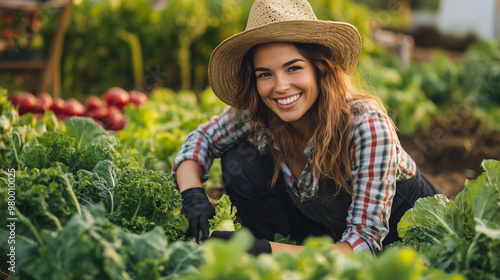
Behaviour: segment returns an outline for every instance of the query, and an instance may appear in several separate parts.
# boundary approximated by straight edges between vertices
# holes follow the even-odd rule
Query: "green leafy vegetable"
[[[171,177],[162,172],[142,169],[130,166],[119,173],[113,161],[105,160],[98,163],[92,171],[78,170],[75,186],[75,191],[80,201],[85,204],[104,204],[110,221],[133,233],[142,233],[150,231],[156,226],[162,226],[169,240],[176,240],[184,236],[187,229],[187,221],[184,216],[180,215],[181,197],[174,185]]]
[[[72,187],[73,178],[71,174],[66,173],[59,167],[39,170],[35,169],[16,172],[15,182],[16,186],[15,191],[15,215],[20,217],[20,222],[16,224],[16,233],[27,237],[34,240],[38,239],[38,232],[43,229],[48,230],[54,230],[61,229],[73,215],[81,213],[80,205],[78,202]],[[0,179],[0,206],[3,212],[8,209],[8,197],[7,178]],[[5,228],[1,228],[0,234],[8,234]],[[5,238],[0,241],[5,242],[9,239]]]
[[[74,147],[76,155],[72,164],[71,168],[75,174],[80,169],[92,170],[99,161],[106,160],[114,160],[116,153],[115,147],[118,143],[116,138],[110,135],[101,127],[90,118],[84,117],[70,117],[65,123],[66,132],[63,134],[66,136],[74,139]]]
[[[398,232],[400,237],[417,244],[421,243],[436,243],[446,235],[453,234],[463,237],[470,226],[467,215],[453,202],[449,200],[443,195],[439,194],[432,197],[428,197],[417,200],[413,209],[411,209],[403,216],[398,225]]]
[[[147,232],[156,226],[160,226],[165,230],[168,240],[176,240],[185,234],[188,224],[184,216],[180,215],[181,201],[181,197],[174,185],[172,178],[164,173],[159,171],[146,170],[138,168],[126,168],[120,174],[116,185],[113,192],[116,209],[109,217],[111,221],[121,226],[130,232],[139,233]]]
[[[22,167],[35,168],[44,168],[48,167],[49,163],[47,152],[46,148],[42,145],[35,139],[25,144],[20,155],[20,162],[22,162],[24,166]]]
[[[29,124],[15,128],[12,132],[7,133],[5,140],[10,145],[4,147],[2,163],[16,163],[19,170],[25,167],[42,169],[57,166],[63,166],[63,169],[73,172],[74,175],[81,169],[91,171],[98,162],[105,160],[113,160],[119,156],[115,149],[118,140],[113,136],[108,135],[106,131],[96,124],[92,119],[83,117],[73,117],[67,120],[65,124],[65,132],[58,130],[50,131],[57,128],[53,113],[47,113],[45,121],[42,121],[36,124]]]
[[[228,195],[224,194],[219,200],[217,205],[215,209],[215,216],[211,219],[209,219],[209,237],[213,231],[236,231],[242,227],[236,220],[236,214],[237,210],[235,206],[232,206],[231,202]]]
[[[296,245],[300,245],[300,242],[295,241],[291,239],[291,235],[287,235],[286,237],[279,233],[275,233],[274,238],[274,242],[286,244]]]
[[[57,131],[58,132],[46,132],[30,141],[24,145],[20,154],[20,160],[24,167],[41,169],[51,167],[61,163],[67,166],[72,164],[75,151],[73,147],[74,139],[64,136],[61,132]]]
[[[100,162],[106,160],[113,161],[115,157],[115,153],[110,145],[98,143],[89,143],[80,150],[80,155],[78,161],[79,164],[77,166],[74,170],[81,170],[79,169],[91,170]]]
[[[77,172],[77,178],[75,184],[74,183],[75,192],[79,200],[84,204],[97,204],[104,203],[108,213],[112,215],[115,209],[114,194],[114,188],[117,182],[117,172],[115,164],[111,161],[105,160],[98,163],[95,167],[92,172],[82,169]]]
[[[75,139],[75,148],[80,151],[86,145],[90,143],[96,143],[107,142],[109,137],[106,131],[90,118],[82,117],[70,117],[65,123],[66,130],[65,135],[66,135]]]
[[[8,157],[11,164],[16,164],[19,171],[23,167],[21,159],[21,153],[24,145],[35,137],[35,130],[27,126],[20,126],[14,129],[13,129],[12,133],[8,133],[6,137],[10,148],[7,152],[6,157]],[[8,166],[5,169],[13,167],[12,166]]]
[[[404,243],[412,246],[420,251],[426,258],[431,266],[449,272],[457,271],[472,279],[500,279],[500,236],[496,234],[499,229],[500,219],[500,161],[490,160],[483,160],[482,167],[486,171],[475,180],[466,181],[464,190],[456,196],[455,201],[450,201],[441,195],[418,199],[414,208],[406,212],[398,225],[398,232]]]

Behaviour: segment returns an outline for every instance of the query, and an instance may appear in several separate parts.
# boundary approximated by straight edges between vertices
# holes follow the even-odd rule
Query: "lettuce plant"
[[[228,195],[224,194],[219,200],[217,205],[215,209],[215,213],[216,213],[212,219],[209,219],[209,237],[213,231],[236,231],[242,227],[236,220],[236,214],[237,210],[235,206],[232,206],[231,202]]]

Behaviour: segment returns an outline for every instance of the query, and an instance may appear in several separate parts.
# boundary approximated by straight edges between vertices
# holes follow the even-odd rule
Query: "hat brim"
[[[349,23],[341,22],[313,20],[294,20],[292,21],[283,21],[272,23],[252,29],[241,32],[228,38],[215,48],[210,58],[208,70],[209,83],[214,93],[225,103],[229,105],[234,105],[234,101],[238,86],[238,77],[242,61],[247,52],[253,47],[260,44],[276,42],[314,43],[323,45],[331,49],[334,55],[338,60],[343,68],[350,74],[354,72],[359,56],[361,48],[361,38],[356,28]]]

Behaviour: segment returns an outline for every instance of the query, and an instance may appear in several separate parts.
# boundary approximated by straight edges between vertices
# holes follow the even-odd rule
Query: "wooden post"
[[[496,3],[495,21],[495,27],[494,34],[495,38],[500,38],[500,0],[497,0]]]
[[[49,86],[52,84],[52,92],[54,97],[59,97],[61,89],[61,79],[60,62],[62,51],[64,36],[71,13],[72,4],[72,0],[70,0],[64,7],[61,15],[59,19],[59,23],[57,28],[56,33],[51,46],[49,56],[49,60],[45,70],[40,89],[41,92],[47,92]]]

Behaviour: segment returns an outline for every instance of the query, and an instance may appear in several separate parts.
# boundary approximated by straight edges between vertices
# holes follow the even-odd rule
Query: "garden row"
[[[364,87],[381,98],[389,108],[393,119],[403,135],[412,135],[418,129],[426,130],[439,123],[453,129],[460,129],[461,124],[464,127],[475,127],[475,133],[481,135],[500,130],[500,56],[500,40],[496,42],[481,41],[471,46],[465,53],[462,61],[452,61],[442,53],[435,55],[432,61],[420,64],[413,64],[407,69],[401,69],[398,59],[367,57],[359,61],[358,68],[359,75],[365,83]]]
[[[305,241],[306,249],[298,255],[286,253],[253,257],[245,253],[252,239],[245,229],[238,231],[230,241],[210,240],[199,244],[185,238],[187,223],[180,211],[181,199],[168,173],[174,156],[189,131],[224,107],[210,91],[204,92],[199,102],[191,92],[175,92],[160,88],[149,97],[151,101],[136,108],[125,106],[124,113],[129,120],[122,130],[110,134],[88,117],[73,117],[59,121],[51,110],[38,119],[28,113],[21,116],[8,101],[6,93],[2,92],[0,103],[1,140],[0,145],[0,212],[2,217],[16,218],[15,229],[7,227],[0,229],[0,250],[10,259],[9,267],[16,271],[11,274],[19,279],[332,279],[464,279],[458,272],[471,279],[490,279],[500,277],[498,262],[500,258],[500,161],[483,161],[485,173],[473,181],[466,182],[465,190],[453,202],[441,195],[421,200],[403,218],[398,230],[404,241],[376,256],[367,253],[345,256],[331,250],[332,239],[315,238]]]
[[[46,111],[53,111],[59,120],[64,120],[72,116],[86,116],[91,118],[106,130],[120,130],[126,125],[126,119],[122,113],[126,105],[131,104],[136,108],[148,101],[148,97],[142,92],[135,90],[128,92],[121,88],[117,87],[112,87],[105,92],[102,98],[95,96],[88,96],[83,106],[80,101],[74,98],[70,98],[66,101],[59,97],[53,98],[49,93],[42,93],[35,97],[31,92],[17,92],[9,96],[9,100],[17,109],[20,115],[28,113],[32,113],[37,119],[41,119]]]

